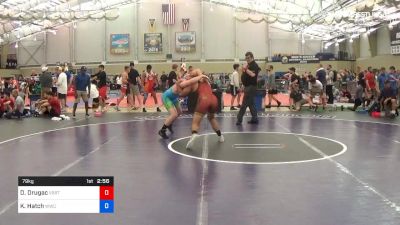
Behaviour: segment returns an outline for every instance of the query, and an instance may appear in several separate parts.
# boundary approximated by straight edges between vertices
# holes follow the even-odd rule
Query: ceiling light
[[[18,42],[15,43],[15,48],[18,48]]]

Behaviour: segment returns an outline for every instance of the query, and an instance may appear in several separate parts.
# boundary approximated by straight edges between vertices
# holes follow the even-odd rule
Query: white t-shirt
[[[59,76],[57,82],[57,92],[60,94],[67,94],[67,85],[68,85],[67,81],[67,77],[65,73],[63,71]]]
[[[333,84],[333,80],[334,74],[333,70],[327,70],[327,84]]]
[[[25,105],[22,97],[21,96],[17,96],[17,98],[15,100],[15,110],[19,110],[20,113],[23,113],[24,109],[24,105]]]
[[[116,79],[116,83],[119,85],[122,85],[122,76],[118,76]]]
[[[91,84],[90,89],[91,87],[90,91],[90,95],[89,98],[98,98],[99,96],[99,92],[96,86],[97,85]]]
[[[323,89],[323,87],[322,83],[318,80],[317,79],[315,84],[311,84],[311,82],[309,82],[309,90],[314,93],[318,93],[322,91]]]
[[[230,84],[236,87],[240,87],[239,74],[237,71],[234,71],[231,75],[230,80]]]

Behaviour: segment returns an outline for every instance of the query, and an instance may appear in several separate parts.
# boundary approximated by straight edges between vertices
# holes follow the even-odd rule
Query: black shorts
[[[233,96],[237,96],[237,95],[239,92],[239,88],[233,85],[230,85],[230,94]]]
[[[363,100],[359,98],[358,98],[356,99],[355,99],[354,103],[356,108],[357,107],[358,107],[362,105],[362,102]]]
[[[294,100],[294,102],[298,102],[302,100],[303,100],[303,96],[301,92],[299,91],[295,92],[291,92],[290,94],[290,98]]]
[[[278,94],[278,90],[276,89],[269,89],[268,92],[269,95],[273,95]]]
[[[66,99],[66,94],[62,94],[58,93],[58,98],[61,99]]]
[[[51,109],[48,115],[51,117],[58,117],[61,115],[57,113],[52,109]]]
[[[99,102],[99,98],[93,98],[93,103],[98,104]]]

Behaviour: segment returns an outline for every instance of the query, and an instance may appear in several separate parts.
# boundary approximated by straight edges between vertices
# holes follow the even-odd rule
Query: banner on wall
[[[184,53],[195,52],[196,48],[196,37],[195,32],[191,31],[192,32],[177,32],[176,35],[176,52],[180,53]]]
[[[188,31],[189,29],[189,23],[190,19],[188,18],[184,18],[182,19],[183,31]]]
[[[111,34],[111,38],[110,39],[111,43],[110,46],[110,50],[111,54],[129,54],[130,49],[129,42],[129,34]]]
[[[321,60],[313,55],[297,55],[295,56],[283,56],[282,59],[282,64],[302,64],[315,63],[319,63],[320,61]]]
[[[391,33],[391,54],[395,55],[400,54],[400,24],[396,24],[398,25],[393,26],[393,28],[390,33]]]
[[[155,25],[155,19],[149,19],[149,32],[153,32],[152,33],[156,32]]]
[[[144,52],[147,53],[161,53],[162,51],[162,33],[145,33],[144,36]]]

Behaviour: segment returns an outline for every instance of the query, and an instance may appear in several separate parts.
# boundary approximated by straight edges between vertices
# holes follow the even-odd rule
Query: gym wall
[[[188,61],[204,62],[209,61],[233,61],[234,59],[243,58],[246,51],[252,51],[257,59],[263,59],[276,53],[295,54],[314,54],[321,51],[321,41],[311,40],[307,37],[306,43],[302,44],[299,34],[292,32],[286,32],[276,28],[272,24],[268,25],[264,22],[257,23],[249,22],[240,22],[234,18],[234,8],[212,4],[213,11],[210,10],[210,3],[197,0],[176,1],[176,20],[175,25],[167,26],[162,24],[161,4],[149,1],[144,3],[127,5],[120,8],[120,16],[115,20],[106,21],[102,20],[91,20],[78,22],[76,30],[71,25],[59,28],[56,35],[49,33],[37,35],[35,42],[32,38],[24,39],[17,50],[18,54],[18,61],[22,67],[31,66],[37,66],[43,64],[55,64],[59,62],[74,62],[78,64],[82,64],[106,62],[112,64],[132,61],[145,62],[166,62],[166,54],[171,53],[174,61],[184,58]],[[175,48],[175,33],[182,31],[182,18],[190,18],[189,31],[196,31],[196,51],[192,53],[176,53]],[[163,52],[158,54],[149,54],[144,52],[144,33],[149,33],[149,19],[156,19],[156,33],[162,33],[163,43]],[[110,35],[115,33],[130,34],[130,53],[125,55],[114,55],[110,53]]]

